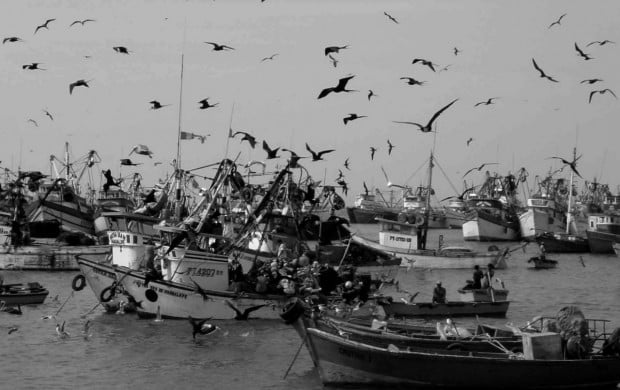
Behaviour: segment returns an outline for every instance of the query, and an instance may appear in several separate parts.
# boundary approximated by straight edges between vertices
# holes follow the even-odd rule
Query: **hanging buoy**
[[[75,291],[81,291],[86,285],[86,280],[84,275],[80,274],[78,274],[73,278],[72,283],[72,289]]]

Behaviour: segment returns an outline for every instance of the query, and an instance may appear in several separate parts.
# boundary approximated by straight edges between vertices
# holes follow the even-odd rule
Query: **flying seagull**
[[[434,65],[431,61],[423,59],[417,58],[412,61],[412,64],[415,64],[419,62],[423,65],[428,66],[434,73],[435,71]]]
[[[330,54],[329,53],[328,57],[331,61],[334,67],[337,67],[337,63],[340,62],[334,57]]]
[[[394,145],[390,142],[389,138],[387,141],[388,147],[388,155],[391,155],[391,152],[394,147]]]
[[[7,37],[3,39],[3,44],[5,44],[7,42],[23,42],[23,39],[22,39],[18,37],[12,36],[14,37]]]
[[[390,20],[397,24],[399,23],[395,18],[386,12],[384,12],[384,15]]]
[[[156,110],[162,108],[166,106],[168,106],[171,104],[166,104],[162,105],[159,101],[155,100],[153,100],[149,102],[151,104],[151,108],[152,110]]]
[[[95,20],[93,19],[86,19],[82,20],[75,20],[75,21],[71,23],[69,27],[71,27],[76,24],[81,24],[83,26],[85,23],[90,22],[95,22]]]
[[[87,81],[80,79],[70,84],[69,87],[70,94],[72,94],[73,89],[76,87],[80,86],[89,87],[89,82],[93,80],[92,79]]]
[[[324,51],[324,55],[326,56],[331,53],[339,53],[339,50],[348,49],[348,45],[343,45],[345,46],[330,46],[325,48]]]
[[[374,156],[377,150],[377,148],[373,147],[372,145],[370,148],[371,156],[371,160],[374,160]]]
[[[205,323],[211,318],[204,319],[199,321],[194,319],[189,315],[188,319],[192,326],[192,335],[194,340],[196,339],[196,335],[199,334],[204,335],[208,335],[220,328],[216,326],[211,324]]]
[[[22,69],[35,70],[47,70],[39,67],[39,65],[41,65],[41,63],[36,62],[32,62],[34,63],[22,65]]]
[[[342,192],[346,195],[348,194],[348,183],[344,180],[342,179],[335,182],[342,188]]]
[[[607,40],[599,41],[593,41],[587,44],[587,46],[589,46],[595,44],[599,44],[597,45],[602,46],[609,43],[614,44],[616,43],[612,41],[605,39]]]
[[[335,151],[334,149],[330,149],[321,151],[319,152],[315,152],[311,149],[307,143],[305,145],[307,150],[311,153],[312,157],[312,161],[317,161],[322,160],[322,155],[328,153]]]
[[[479,106],[480,105],[487,105],[494,104],[493,100],[496,99],[498,99],[498,97],[491,97],[493,98],[488,98],[488,100],[476,103],[474,106],[475,107]]]
[[[548,29],[549,29],[555,25],[559,25],[561,24],[561,20],[568,14],[564,13],[555,21],[549,25]]]
[[[262,143],[263,151],[264,149],[267,153],[267,159],[272,159],[280,157],[277,154],[277,153],[280,148],[271,149],[264,139]]]
[[[589,60],[594,58],[590,56],[589,55],[584,53],[578,46],[576,42],[575,42],[574,46],[576,51],[579,53],[577,54],[584,58],[584,60]]]
[[[44,28],[49,29],[48,26],[49,23],[56,20],[56,19],[52,18],[54,19],[48,19],[42,24],[36,27],[34,34],[36,34],[37,33],[39,29]]]
[[[201,104],[200,109],[206,109],[214,107],[218,105],[219,105],[219,103],[209,104],[208,99],[210,98],[206,98],[201,100],[197,103]]]
[[[267,60],[273,60],[276,56],[280,55],[277,53],[272,54],[271,56],[262,58],[261,61],[262,62],[266,61]]]
[[[408,124],[413,125],[418,127],[420,131],[424,132],[424,133],[433,131],[432,130],[432,126],[434,121],[438,118],[440,114],[448,108],[458,100],[459,99],[456,99],[451,102],[442,108],[434,114],[426,125],[422,125],[418,123],[413,122],[399,121],[392,121],[395,123]]]
[[[589,103],[591,103],[592,98],[594,94],[598,93],[601,94],[605,94],[607,91],[617,99],[617,97],[613,91],[611,89],[607,88],[606,89],[600,90],[595,90],[590,92],[589,99]]]
[[[50,112],[48,110],[44,109],[43,111],[47,117],[48,116],[51,119],[49,120],[53,120],[54,119]]]
[[[112,49],[118,53],[124,54],[128,54],[132,51],[129,51],[126,47],[122,46],[117,46]]]
[[[120,161],[120,165],[125,166],[137,166],[142,164],[140,163],[134,163],[130,160],[132,159],[121,159]]]
[[[605,80],[603,80],[598,78],[595,78],[591,79],[586,79],[581,81],[580,83],[582,84],[584,83],[593,84],[597,82],[601,82]]]
[[[223,44],[219,44],[214,42],[205,42],[203,43],[210,44],[213,46],[213,51],[234,50],[235,49],[231,47]]]
[[[137,145],[133,147],[129,154],[130,156],[133,152],[134,153],[141,155],[145,155],[151,158],[153,153],[148,147],[148,146],[141,144],[137,144]]]
[[[347,117],[343,118],[343,121],[345,125],[350,121],[361,118],[363,118],[368,117],[363,115],[358,115],[355,113],[350,113]]]
[[[456,47],[454,47],[454,55],[457,56],[459,52],[460,54],[461,50],[460,50]]]
[[[542,78],[546,78],[551,81],[557,83],[558,81],[544,73],[544,71],[539,67],[534,58],[532,58],[532,60],[534,67],[537,71],[539,71],[541,79]]]
[[[368,97],[367,95],[369,102],[371,98],[371,97],[375,96],[375,97],[379,95],[376,95],[372,90],[368,90]]]
[[[38,123],[33,119],[28,119],[27,122],[31,122],[32,123],[37,127],[38,127]]]
[[[349,158],[346,158],[344,163],[343,166],[348,170],[350,170],[349,163]]]
[[[248,141],[248,142],[253,149],[254,149],[256,144],[256,140],[255,137],[246,132],[240,131],[236,131],[232,136],[233,139],[237,134],[241,134],[244,136],[241,138],[241,142],[245,140]]]
[[[482,168],[487,165],[492,165],[497,164],[499,163],[484,163],[480,165],[480,166],[469,169],[463,176],[464,177],[471,172],[475,170],[481,171]]]
[[[426,83],[426,81],[420,81],[415,79],[411,77],[400,77],[401,80],[408,80],[407,83],[407,84],[412,85],[422,85]]]
[[[582,157],[581,156],[574,158],[574,160],[573,161],[569,161],[563,158],[559,157],[549,157],[552,159],[557,159],[561,160],[563,164],[568,165],[575,174],[581,178],[581,176],[579,172],[577,170],[576,165],[577,161]]]
[[[249,315],[250,313],[268,305],[264,304],[249,307],[242,312],[228,300],[224,301],[229,307],[235,311],[235,315],[234,319],[237,320],[248,320]]]
[[[358,91],[346,89],[346,86],[349,81],[350,80],[356,76],[352,75],[339,79],[337,86],[333,87],[326,88],[321,91],[317,99],[320,99],[326,96],[330,93],[332,92],[336,93],[343,92],[356,92]]]
[[[467,146],[471,145],[470,144],[473,140],[473,139],[471,136],[466,142]]]

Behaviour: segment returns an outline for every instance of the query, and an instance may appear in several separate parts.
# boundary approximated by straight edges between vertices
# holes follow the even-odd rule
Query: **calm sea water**
[[[71,282],[75,272],[58,273],[9,271],[4,273],[5,283],[38,281],[51,291],[44,305],[23,308],[23,316],[0,313],[0,349],[5,353],[0,367],[2,388],[27,389],[54,389],[77,388],[104,389],[146,388],[153,389],[185,388],[258,389],[321,389],[322,385],[306,350],[302,349],[287,377],[282,379],[301,342],[294,330],[278,321],[252,320],[245,322],[231,321],[212,321],[222,329],[210,335],[200,337],[196,344],[192,339],[190,323],[182,320],[165,320],[159,323],[152,320],[140,320],[134,315],[107,314],[99,307],[93,293],[87,288],[72,295]],[[511,253],[507,269],[495,272],[510,291],[509,298],[512,302],[506,318],[484,320],[489,323],[502,324],[509,322],[520,325],[537,315],[555,315],[559,309],[567,305],[577,305],[588,318],[602,318],[611,320],[608,331],[620,325],[620,260],[614,256],[582,255],[585,268],[577,255],[548,255],[559,261],[559,267],[551,270],[531,270],[526,260],[536,253],[536,245],[529,245],[525,253],[520,250]],[[398,277],[401,287],[413,293],[420,291],[416,301],[429,301],[435,281],[441,280],[448,291],[448,298],[457,299],[456,291],[471,277],[471,270],[402,270]],[[429,246],[435,246],[441,233],[446,243],[463,244],[460,230],[430,231]],[[360,234],[373,238],[377,236],[377,227],[373,225],[353,225]],[[61,340],[55,332],[56,322],[64,322],[70,337]],[[81,330],[88,319],[91,323],[90,336],[84,337]],[[486,250],[490,243],[465,243],[470,246]],[[57,312],[66,301],[56,320],[41,317]],[[516,248],[518,242],[496,244]],[[7,334],[12,326],[18,327],[17,331]]]

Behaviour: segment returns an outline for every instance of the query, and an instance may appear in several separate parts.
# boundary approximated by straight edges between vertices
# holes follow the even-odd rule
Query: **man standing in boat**
[[[474,267],[473,278],[473,283],[472,288],[475,289],[481,289],[482,287],[482,279],[484,275],[484,274],[480,269],[479,265],[476,264]]]
[[[539,256],[540,260],[544,261],[546,258],[546,249],[543,242],[539,242],[539,249],[540,253]]]
[[[492,287],[492,281],[493,279],[495,266],[492,264],[488,264],[486,273],[484,274],[484,278],[482,282],[482,288],[487,288]]]
[[[432,303],[436,303],[441,304],[446,303],[446,289],[442,286],[442,282],[438,281],[433,291]]]

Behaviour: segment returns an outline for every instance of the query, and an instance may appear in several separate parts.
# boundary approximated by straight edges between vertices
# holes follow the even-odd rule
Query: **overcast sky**
[[[0,29],[2,38],[20,37],[23,42],[6,42],[0,46],[0,159],[2,168],[49,171],[49,155],[62,156],[65,141],[69,142],[72,155],[79,158],[94,148],[104,161],[92,172],[98,185],[100,170],[110,168],[115,176],[140,172],[147,186],[170,170],[169,162],[175,157],[179,119],[181,55],[184,59],[181,130],[209,136],[204,144],[197,140],[181,142],[182,166],[188,169],[219,161],[225,155],[228,127],[253,134],[259,142],[254,150],[238,138],[229,140],[228,157],[240,154],[239,162],[266,159],[260,144],[264,138],[271,147],[286,147],[306,156],[305,142],[315,150],[336,149],[318,162],[302,161],[316,179],[333,184],[341,168],[351,189],[347,201],[363,190],[362,184],[385,189],[382,165],[394,183],[416,186],[427,181],[423,166],[434,144],[436,157],[447,178],[437,169],[432,178],[440,199],[462,189],[464,172],[485,162],[498,162],[487,169],[503,174],[525,167],[530,173],[530,189],[536,177],[562,165],[550,156],[570,158],[574,145],[582,156],[577,165],[585,180],[599,179],[615,190],[620,181],[616,169],[620,164],[618,145],[619,102],[610,94],[595,94],[589,104],[590,91],[608,88],[619,93],[620,1],[303,1],[299,0],[233,1],[0,1]],[[394,121],[426,122],[440,108],[455,99],[459,100],[437,119],[437,136]],[[317,100],[321,89],[333,86],[346,75],[355,75],[347,87],[360,92],[332,94]],[[153,158],[127,154],[135,144],[146,144],[154,153]],[[325,46],[349,46],[332,56],[338,60],[336,68],[324,53]],[[545,72],[560,82],[556,83],[540,77],[532,63],[532,57]],[[69,84],[79,79],[90,80],[90,88],[76,87],[70,96]],[[468,184],[481,184],[484,170],[467,175]],[[416,57],[434,62],[437,72],[411,61]],[[218,106],[200,111],[198,101],[207,97]],[[205,40],[228,45],[235,50],[215,51]],[[142,166],[120,168],[119,159],[128,157]],[[24,70],[21,65],[39,61],[45,70]],[[148,102],[154,99],[171,106],[152,111]],[[345,124],[342,119],[350,113],[368,116]],[[575,43],[594,59],[585,61],[574,49]],[[399,77],[412,77],[426,84],[411,86]],[[592,77],[605,80],[592,85],[579,83]],[[36,27],[52,17],[54,21],[34,34]],[[126,46],[128,55],[115,52],[113,46]],[[607,39],[619,43],[602,45],[588,43]],[[389,157],[387,151],[388,138],[396,146]],[[286,160],[269,160],[269,170]],[[494,104],[473,106],[494,96]],[[370,158],[370,146],[378,148],[373,162]],[[96,21],[70,26],[72,22],[86,19]],[[342,166],[347,157],[350,162],[350,172]],[[548,27],[564,13],[561,23]],[[47,109],[55,119],[49,119],[42,110]],[[368,101],[369,88],[377,95]],[[260,60],[277,53],[273,60]],[[399,22],[390,21],[384,11]],[[211,176],[208,168],[199,172]]]

